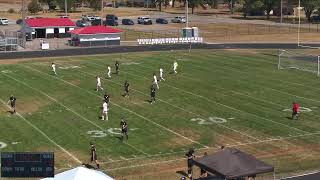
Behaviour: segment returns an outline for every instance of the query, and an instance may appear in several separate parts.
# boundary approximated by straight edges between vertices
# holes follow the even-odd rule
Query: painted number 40
[[[192,118],[191,121],[194,122],[198,122],[199,125],[210,125],[218,123],[223,123],[227,122],[227,120],[223,118],[215,117],[209,117],[208,119],[198,118]]]

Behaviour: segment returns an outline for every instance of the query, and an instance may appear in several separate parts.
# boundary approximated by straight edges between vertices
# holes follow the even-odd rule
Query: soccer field
[[[97,154],[103,170],[114,177],[130,179],[177,179],[176,171],[185,170],[184,154],[190,148],[196,148],[196,155],[200,156],[205,152],[216,152],[220,146],[235,147],[251,154],[275,166],[278,177],[287,174],[317,170],[320,166],[320,95],[320,80],[315,74],[297,70],[277,70],[277,50],[213,50],[192,50],[192,52],[181,51],[130,53],[80,57],[45,58],[26,61],[6,61],[0,63],[0,151],[55,151],[56,173],[83,163],[89,163],[90,155],[90,142],[96,143]],[[102,101],[104,92],[95,92],[97,75],[102,76],[102,86],[110,96],[109,122],[100,120]],[[161,66],[164,70],[165,81],[159,82],[160,89],[156,93],[157,103],[149,104],[151,86],[153,72],[158,74]],[[119,127],[121,116],[127,120],[129,129],[129,141],[119,141],[120,131]],[[6,104],[11,93],[17,98],[17,114],[11,115]],[[299,103],[301,112],[299,120],[291,120],[291,108],[293,100]],[[116,60],[120,62],[120,75],[112,74],[112,79],[106,79],[107,64],[115,71],[114,64]],[[130,81],[130,98],[122,97],[124,80]],[[176,59],[178,63],[178,74],[171,74],[173,61]],[[54,76],[51,70],[51,62],[56,62],[58,75]]]

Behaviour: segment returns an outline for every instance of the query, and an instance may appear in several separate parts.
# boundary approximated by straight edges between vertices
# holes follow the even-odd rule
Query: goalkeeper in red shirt
[[[292,119],[294,119],[294,116],[298,121],[298,114],[299,108],[299,104],[295,102],[293,102],[292,115]]]

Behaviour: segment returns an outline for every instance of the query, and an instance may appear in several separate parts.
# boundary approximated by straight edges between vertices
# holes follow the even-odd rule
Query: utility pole
[[[25,1],[27,0],[22,0],[22,10],[21,14],[22,22],[22,45],[21,43],[22,47],[24,47],[25,49],[26,43],[26,36],[25,27],[26,21],[25,23],[26,15],[26,3]]]
[[[103,8],[104,3],[103,5],[103,0],[101,0],[101,16],[100,25],[103,26],[103,10],[104,6]]]
[[[67,7],[68,9],[67,4],[67,0],[65,0],[65,16],[68,16],[68,12]]]
[[[280,21],[281,25],[283,22],[283,0],[281,0],[280,4],[281,2],[280,6],[281,10],[280,9],[281,13],[280,11],[281,14]]]
[[[186,27],[188,27],[189,22],[188,13],[189,15],[188,11],[189,7],[188,6],[188,2],[189,4],[188,0],[186,0]]]

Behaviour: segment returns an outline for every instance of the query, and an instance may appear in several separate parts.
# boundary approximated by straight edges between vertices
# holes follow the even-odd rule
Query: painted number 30
[[[6,143],[2,142],[0,142],[0,149],[2,149],[6,147],[8,145]]]
[[[215,117],[209,117],[208,119],[198,118],[194,118],[190,120],[193,122],[198,122],[199,125],[210,125],[218,123],[223,123],[227,122],[227,120],[223,118]]]

